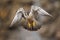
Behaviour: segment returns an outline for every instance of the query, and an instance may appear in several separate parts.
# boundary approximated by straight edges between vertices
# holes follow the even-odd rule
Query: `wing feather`
[[[52,18],[52,15],[51,15],[47,12],[41,8],[39,6],[38,10],[39,8],[38,12],[39,14],[51,16]]]
[[[51,15],[43,9],[41,7],[37,6],[32,6],[32,10],[37,11],[39,14],[44,15],[48,15],[52,17],[52,15]]]
[[[10,26],[14,26],[13,25],[21,20],[23,11],[24,10],[20,9],[16,12],[16,14],[12,21]]]

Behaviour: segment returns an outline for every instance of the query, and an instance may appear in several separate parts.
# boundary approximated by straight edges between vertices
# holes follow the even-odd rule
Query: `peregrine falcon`
[[[43,22],[43,21],[45,17],[44,15],[46,15],[52,17],[52,15],[51,15],[41,8],[42,7],[32,5],[31,8],[30,12],[24,12],[26,11],[22,8],[19,8],[18,11],[17,11],[15,16],[13,20],[12,21],[10,26],[12,26],[17,22],[21,22],[19,24],[22,26],[24,26],[22,27],[28,30],[33,30],[34,31],[40,29],[41,25],[45,24]]]

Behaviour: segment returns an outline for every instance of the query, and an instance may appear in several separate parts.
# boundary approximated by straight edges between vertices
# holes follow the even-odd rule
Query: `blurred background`
[[[60,40],[60,0],[38,0],[40,1],[35,0],[34,1],[38,3],[38,5],[42,6],[41,7],[53,16],[53,18],[51,22],[51,24],[49,24],[43,25],[41,29],[37,31],[42,35],[42,37],[48,38],[53,38],[57,40]],[[0,40],[8,40],[8,38],[10,35],[13,36],[10,34],[8,33],[13,33],[8,29],[11,22],[18,8],[19,9],[20,8],[22,4],[21,3],[29,2],[33,0],[1,0],[0,1]],[[40,3],[41,4],[39,4],[39,3]],[[13,27],[13,29],[14,29],[14,28]],[[13,32],[14,32],[14,31],[13,30]],[[51,39],[49,39],[49,40],[50,40]]]

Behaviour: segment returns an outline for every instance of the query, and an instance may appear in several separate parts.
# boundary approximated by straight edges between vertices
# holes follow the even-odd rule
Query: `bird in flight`
[[[18,11],[17,11],[15,16],[12,21],[10,26],[13,26],[16,22],[20,22],[21,26],[23,26],[25,29],[34,31],[40,29],[41,25],[43,25],[43,21],[45,18],[44,14],[45,15],[52,17],[52,15],[51,15],[40,7],[38,6],[31,6],[31,11],[29,12],[24,12],[26,11],[22,8],[19,8]]]

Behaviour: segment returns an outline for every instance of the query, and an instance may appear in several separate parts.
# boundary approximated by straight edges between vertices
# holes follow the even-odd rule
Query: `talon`
[[[31,25],[28,21],[28,27],[31,28]]]
[[[33,23],[33,27],[35,27],[36,23],[34,21]]]

